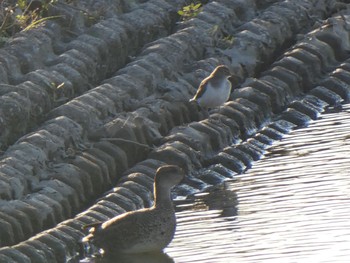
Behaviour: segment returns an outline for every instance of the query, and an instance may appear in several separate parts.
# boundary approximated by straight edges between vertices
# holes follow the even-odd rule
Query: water
[[[306,128],[293,131],[281,141],[274,144],[264,158],[258,162],[245,174],[237,176],[235,181],[230,181],[208,193],[199,194],[189,202],[177,201],[178,228],[174,240],[165,251],[175,262],[318,262],[350,262],[350,109],[348,105],[343,112],[326,114]]]
[[[264,158],[254,164],[253,168],[244,174],[213,188],[208,192],[196,194],[193,198],[175,201],[176,205],[178,222],[176,235],[172,243],[165,249],[165,253],[135,256],[122,259],[119,257],[96,262],[184,263],[189,262],[231,263],[282,262],[310,263],[350,262],[350,106],[346,106],[343,112],[323,114],[319,120],[311,123],[309,127],[293,131],[281,141],[276,143],[270,148]]]

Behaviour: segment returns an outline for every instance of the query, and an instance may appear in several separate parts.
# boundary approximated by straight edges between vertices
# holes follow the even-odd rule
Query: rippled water
[[[342,112],[325,114],[307,128],[295,130],[281,141],[274,144],[263,159],[258,162],[245,174],[237,176],[235,181],[229,181],[207,193],[198,194],[192,201],[177,201],[178,228],[174,240],[165,251],[175,262],[350,262],[350,106]]]
[[[235,179],[213,188],[209,192],[197,194],[193,198],[176,201],[178,224],[175,238],[163,254],[141,255],[123,259],[119,257],[96,262],[133,262],[148,263],[195,262],[228,263],[285,262],[317,262],[350,262],[350,105],[341,112],[324,114],[307,128],[294,130],[281,141],[274,144],[260,161],[256,162],[246,174],[237,175]]]

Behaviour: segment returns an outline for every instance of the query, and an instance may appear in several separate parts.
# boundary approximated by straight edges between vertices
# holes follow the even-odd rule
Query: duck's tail
[[[101,222],[94,222],[96,223],[87,224],[83,226],[82,225],[82,230],[84,230],[92,228],[98,227],[103,223]]]

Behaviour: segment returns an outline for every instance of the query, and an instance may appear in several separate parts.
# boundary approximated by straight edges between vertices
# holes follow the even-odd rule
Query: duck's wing
[[[119,232],[123,232],[124,229],[132,229],[135,224],[136,223],[143,218],[147,217],[151,210],[147,208],[146,208],[135,211],[130,211],[114,217],[104,222],[100,222],[89,224],[84,226],[84,229],[90,228],[90,233],[91,233],[95,235],[99,235],[109,233],[113,233],[114,231]]]
[[[124,247],[126,243],[136,243],[139,238],[139,234],[142,230],[145,224],[147,228],[147,222],[142,222],[148,218],[147,211],[146,213],[137,211],[132,212],[134,213],[129,213],[113,218],[109,220],[104,223],[92,233],[93,237],[94,244],[105,249],[109,250],[114,246],[120,249]]]
[[[200,84],[195,95],[191,100],[196,100],[202,97],[207,88],[208,83],[209,85],[210,79],[209,77],[208,77],[204,79]]]
[[[104,222],[97,222],[89,224],[82,226],[82,230],[84,230],[89,229],[89,233],[91,233],[83,239],[87,240],[92,239],[96,234],[99,235],[99,232],[105,232],[104,229],[107,226],[113,224],[113,222],[119,221],[122,223],[119,225],[123,225],[123,222],[125,222],[125,219],[122,219],[127,216],[128,213],[124,213],[111,219]]]

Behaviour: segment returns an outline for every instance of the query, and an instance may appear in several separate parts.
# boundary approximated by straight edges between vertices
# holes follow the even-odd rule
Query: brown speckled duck
[[[82,241],[91,243],[97,247],[103,249],[104,254],[117,253],[142,253],[163,250],[172,240],[175,232],[176,224],[176,220],[175,213],[171,198],[171,188],[179,183],[184,177],[184,172],[178,166],[172,165],[167,165],[159,168],[156,173],[154,183],[154,191],[155,201],[152,207],[126,213],[115,217],[103,223],[89,225],[90,229],[90,234],[84,237]]]

